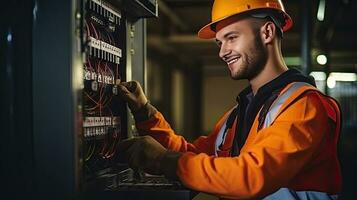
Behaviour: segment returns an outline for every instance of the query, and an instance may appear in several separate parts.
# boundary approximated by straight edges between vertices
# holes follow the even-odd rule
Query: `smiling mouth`
[[[225,62],[229,65],[230,65],[238,61],[239,57],[238,57],[231,59]]]

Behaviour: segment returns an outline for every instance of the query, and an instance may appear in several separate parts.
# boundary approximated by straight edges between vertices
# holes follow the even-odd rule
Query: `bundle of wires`
[[[89,90],[84,91],[84,101],[85,105],[84,110],[85,116],[102,117],[108,117],[115,118],[111,109],[111,104],[113,97],[113,95],[108,88],[115,84],[115,80],[120,79],[119,70],[119,65],[117,64],[114,66],[109,63],[96,58],[88,57],[84,66],[84,70],[90,72],[92,81],[98,82],[98,87],[97,91]],[[89,140],[87,142],[87,147],[85,155],[85,161],[88,162],[92,159],[109,159],[113,157],[115,153],[116,147],[120,139],[118,132],[120,131],[118,127],[112,127],[108,125],[99,128],[104,129],[105,133],[104,138]],[[86,20],[85,24],[87,35],[88,37],[92,37],[98,40],[103,41],[116,47],[114,38],[112,34],[95,26],[91,20]],[[114,72],[114,67],[115,69],[115,75]]]

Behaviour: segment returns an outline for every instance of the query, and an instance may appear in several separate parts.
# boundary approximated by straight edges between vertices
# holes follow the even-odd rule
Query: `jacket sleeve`
[[[157,112],[151,116],[150,119],[137,123],[136,126],[138,130],[140,135],[149,135],[153,137],[165,147],[173,151],[185,152],[204,153],[210,155],[214,155],[214,146],[216,135],[218,134],[219,128],[224,122],[224,120],[227,115],[227,113],[220,119],[211,133],[207,136],[201,136],[192,143],[187,142],[182,136],[175,134],[174,130],[170,127],[169,123],[165,120],[163,116],[160,112]]]
[[[304,95],[288,107],[280,114],[272,125],[260,131],[252,143],[242,150],[239,156],[235,157],[220,157],[210,156],[202,153],[198,154],[192,152],[184,153],[178,162],[177,174],[184,185],[195,190],[211,193],[224,197],[233,198],[258,198],[266,195],[281,187],[288,185],[289,181],[313,159],[321,144],[328,130],[327,122],[328,118],[320,99],[316,93]]]

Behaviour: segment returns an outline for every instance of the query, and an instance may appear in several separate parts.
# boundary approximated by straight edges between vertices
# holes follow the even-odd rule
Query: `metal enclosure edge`
[[[127,81],[135,80],[139,82],[142,86],[144,91],[146,91],[146,63],[147,65],[146,58],[146,19],[142,18],[138,19],[134,17],[128,16],[126,24],[127,28],[127,64],[126,69]],[[128,122],[128,137],[136,136],[136,131],[134,118],[130,112],[128,112],[127,116]]]
[[[78,92],[82,87],[77,77],[82,77],[82,67],[78,67],[81,61],[76,41],[75,30],[75,13],[77,1],[69,0],[52,2],[41,0],[35,1],[33,33],[33,118],[34,141],[35,179],[35,194],[38,199],[76,199],[80,176],[79,169],[80,163],[77,149],[78,139],[77,132],[81,122],[78,114],[81,110],[76,106],[80,104],[81,98]]]

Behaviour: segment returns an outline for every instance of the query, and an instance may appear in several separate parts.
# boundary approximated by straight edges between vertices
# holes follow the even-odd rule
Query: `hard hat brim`
[[[212,30],[212,28],[211,27],[217,23],[228,18],[236,15],[240,15],[243,13],[252,12],[250,11],[259,10],[257,9],[252,9],[238,14],[234,14],[226,16],[222,18],[216,20],[206,25],[200,29],[198,33],[198,37],[202,39],[210,39],[215,38],[216,32]],[[285,24],[283,27],[283,32],[287,31],[288,30],[292,27],[293,23],[292,19],[287,13],[280,10],[277,11],[284,13],[285,23]]]

